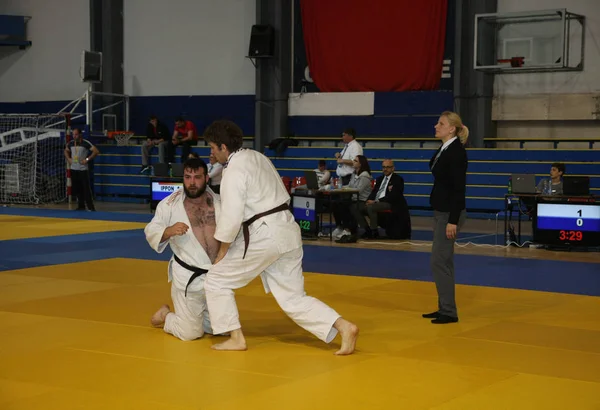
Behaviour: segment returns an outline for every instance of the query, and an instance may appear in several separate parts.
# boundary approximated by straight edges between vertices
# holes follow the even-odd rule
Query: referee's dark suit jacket
[[[450,213],[448,223],[457,225],[458,223],[461,211],[465,209],[466,205],[466,177],[468,162],[466,151],[458,137],[443,151],[433,169],[431,168],[438,153],[441,149],[441,147],[437,150],[431,159],[429,165],[434,177],[434,184],[430,196],[430,204],[434,210]]]

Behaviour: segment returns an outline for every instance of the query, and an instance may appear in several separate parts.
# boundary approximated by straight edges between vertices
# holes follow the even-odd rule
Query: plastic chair
[[[171,164],[171,168],[172,174],[171,172],[172,177],[183,177],[184,168],[183,163],[173,163]]]
[[[154,175],[156,177],[168,177],[169,175],[169,164],[167,163],[158,163],[153,165]]]
[[[287,176],[282,176],[281,178],[284,185],[288,193],[291,193],[291,183],[292,183],[291,179]]]
[[[307,184],[306,179],[304,176],[299,176],[301,177],[295,177],[292,182],[292,188],[295,188],[299,186],[305,185]]]

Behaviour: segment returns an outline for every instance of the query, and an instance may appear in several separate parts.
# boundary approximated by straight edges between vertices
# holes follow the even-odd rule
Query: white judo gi
[[[208,269],[212,266],[210,259],[206,252],[193,233],[191,224],[184,208],[185,192],[180,189],[162,200],[158,205],[152,221],[146,226],[145,233],[147,241],[156,252],[162,253],[169,244],[173,252],[185,263],[193,267]],[[202,337],[205,332],[213,334],[208,314],[204,287],[206,275],[202,275],[194,280],[187,289],[187,296],[185,296],[185,290],[189,280],[193,273],[179,264],[172,256],[168,265],[168,279],[171,284],[171,295],[175,311],[167,314],[164,326],[164,331],[186,341]],[[185,223],[189,228],[185,235],[173,236],[166,241],[160,242],[165,229],[179,222]],[[215,210],[215,216],[217,219],[220,211],[220,197],[207,187],[206,192],[213,197]]]
[[[269,159],[261,153],[248,149],[241,149],[230,155],[221,183],[221,210],[214,239],[231,244],[225,257],[211,268],[206,276],[205,289],[212,327],[216,333],[223,333],[241,328],[233,290],[243,287],[260,274],[266,293],[271,292],[282,309],[294,322],[327,343],[335,338],[337,331],[333,326],[340,315],[324,303],[312,297],[307,296],[304,290],[304,280],[302,266],[303,251],[300,228],[288,210],[266,216],[257,220],[249,226],[249,242],[247,252],[244,258],[244,239],[241,229],[242,223],[256,215],[290,202],[290,198],[277,171]]]

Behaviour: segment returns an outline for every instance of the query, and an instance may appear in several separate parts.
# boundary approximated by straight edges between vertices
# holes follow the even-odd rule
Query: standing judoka
[[[207,166],[201,159],[193,158],[187,160],[184,165],[183,188],[163,199],[158,205],[153,219],[145,228],[146,239],[152,248],[160,254],[169,244],[174,254],[168,265],[169,280],[171,284],[171,295],[175,311],[171,312],[168,305],[163,305],[154,315],[150,321],[154,327],[163,327],[165,332],[173,335],[182,340],[192,340],[202,337],[204,333],[212,333],[208,316],[204,290],[205,274],[215,259],[220,245],[214,238],[216,226],[216,217],[219,213],[219,196],[207,188],[208,178]]]
[[[247,346],[241,327],[233,290],[243,287],[260,274],[267,292],[271,292],[284,312],[300,326],[327,343],[331,342],[339,332],[341,336],[341,347],[335,354],[344,355],[353,353],[359,330],[356,325],[342,318],[339,314],[319,300],[305,295],[302,265],[303,252],[300,228],[289,210],[290,198],[278,173],[268,158],[254,150],[242,149],[243,135],[241,130],[236,124],[229,121],[216,121],[206,129],[204,137],[211,147],[211,152],[224,167],[221,185],[221,211],[217,221],[215,237],[221,244],[215,263],[206,276],[205,290],[212,327],[216,333],[231,332],[231,338],[212,347],[218,350],[246,350]]]

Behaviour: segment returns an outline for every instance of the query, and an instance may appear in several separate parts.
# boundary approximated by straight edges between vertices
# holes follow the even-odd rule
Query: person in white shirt
[[[144,232],[149,245],[158,253],[162,253],[169,244],[173,253],[168,265],[168,277],[171,284],[171,295],[174,306],[174,313],[168,305],[163,305],[152,317],[151,324],[156,327],[162,327],[165,332],[185,341],[201,338],[204,333],[212,333],[208,315],[204,290],[205,274],[218,254],[219,243],[213,238],[220,209],[219,196],[215,194],[207,187],[208,179],[206,163],[199,158],[190,158],[184,164],[183,188],[169,195],[159,203],[152,221],[147,225]]]
[[[325,160],[319,160],[318,168],[314,170],[317,175],[319,187],[321,187],[325,185],[329,182],[331,175],[329,171],[326,169],[327,165]]]
[[[348,184],[354,171],[353,162],[357,155],[363,155],[363,148],[356,140],[356,133],[354,129],[350,128],[344,131],[342,135],[342,140],[345,144],[343,150],[335,154],[338,163],[336,171],[337,174],[341,179],[344,186]]]
[[[336,229],[331,233],[333,237],[338,240],[342,240],[341,243],[352,243],[356,242],[357,224],[353,209],[357,207],[364,208],[365,202],[368,198],[371,192],[372,187],[371,182],[372,178],[371,173],[371,169],[367,158],[363,155],[358,155],[354,161],[354,173],[347,187],[359,190],[356,201],[337,201],[332,204],[332,208],[336,225]]]
[[[223,166],[218,162],[212,153],[209,157],[208,171],[209,179],[209,184],[211,188],[215,193],[220,194],[220,187],[222,176]]]
[[[78,128],[73,128],[73,139],[67,143],[64,153],[69,167],[71,171],[71,176],[73,187],[73,194],[77,196],[78,200],[78,206],[77,210],[86,210],[86,204],[89,211],[95,211],[95,207],[93,199],[93,193],[90,185],[89,164],[100,152],[90,141],[83,139],[81,130]]]
[[[357,326],[341,317],[337,312],[317,299],[306,295],[302,267],[303,249],[300,229],[289,209],[290,197],[276,169],[268,158],[257,151],[242,148],[243,134],[240,128],[232,121],[215,121],[205,130],[204,137],[211,147],[211,152],[224,167],[221,189],[221,211],[214,236],[221,244],[215,263],[207,274],[205,288],[212,327],[217,334],[230,332],[231,337],[225,342],[211,346],[217,350],[247,350],[247,344],[242,331],[233,290],[242,288],[260,274],[266,293],[271,292],[282,309],[293,321],[326,343],[330,343],[339,332],[341,337],[341,347],[335,354],[346,355],[353,353],[359,330]]]

